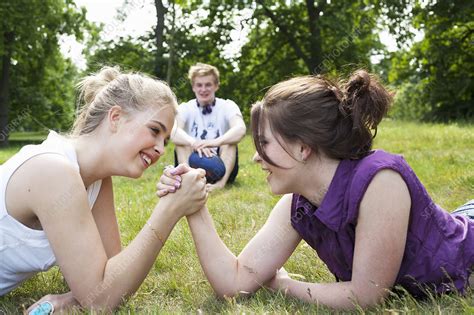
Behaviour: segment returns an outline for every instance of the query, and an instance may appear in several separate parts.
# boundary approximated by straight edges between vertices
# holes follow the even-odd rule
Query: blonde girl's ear
[[[109,127],[112,132],[116,132],[120,123],[120,122],[123,117],[123,112],[122,108],[118,105],[114,105],[108,110],[107,115],[107,119],[108,125]]]

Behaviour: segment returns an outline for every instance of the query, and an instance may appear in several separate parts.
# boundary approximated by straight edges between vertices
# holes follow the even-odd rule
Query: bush
[[[425,90],[424,83],[415,83],[409,82],[404,84],[399,88],[397,90],[394,100],[393,106],[389,114],[390,117],[398,119],[409,120],[426,120],[429,115],[431,108],[426,101],[423,91]]]

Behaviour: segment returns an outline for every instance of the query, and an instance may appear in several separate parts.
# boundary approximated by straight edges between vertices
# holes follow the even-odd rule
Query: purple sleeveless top
[[[341,281],[351,281],[355,239],[355,233],[360,203],[369,184],[377,172],[383,169],[390,169],[399,173],[407,184],[411,198],[411,205],[407,239],[404,255],[395,285],[400,285],[415,296],[423,296],[427,287],[439,293],[457,290],[462,293],[469,286],[468,281],[474,262],[474,222],[463,216],[451,215],[434,203],[421,183],[403,157],[378,150],[359,160],[342,160],[339,165],[319,209],[302,196],[294,193],[291,208],[291,222],[293,227],[310,246],[317,251],[318,256],[326,263],[330,271]]]

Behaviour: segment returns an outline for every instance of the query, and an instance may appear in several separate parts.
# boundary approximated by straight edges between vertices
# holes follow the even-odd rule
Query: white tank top
[[[49,153],[59,154],[67,158],[79,171],[79,167],[76,154],[73,145],[69,143],[65,137],[59,135],[55,132],[51,131],[46,139],[42,144],[25,146],[21,150],[2,165],[0,165],[0,296],[5,294],[17,287],[21,282],[29,278],[38,272],[47,270],[55,264],[56,260],[46,235],[44,231],[32,229],[24,225],[8,214],[5,195],[8,181],[14,172],[24,163],[31,158],[40,154]],[[87,188],[87,193],[91,210],[98,196],[102,181],[98,180]]]

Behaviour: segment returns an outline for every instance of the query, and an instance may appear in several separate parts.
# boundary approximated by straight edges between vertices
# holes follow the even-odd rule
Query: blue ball
[[[189,158],[189,165],[194,168],[203,168],[206,172],[206,178],[209,183],[214,183],[221,179],[225,175],[226,169],[225,165],[220,157],[216,155],[212,157],[204,157],[206,156],[199,157],[198,152],[193,152]]]

